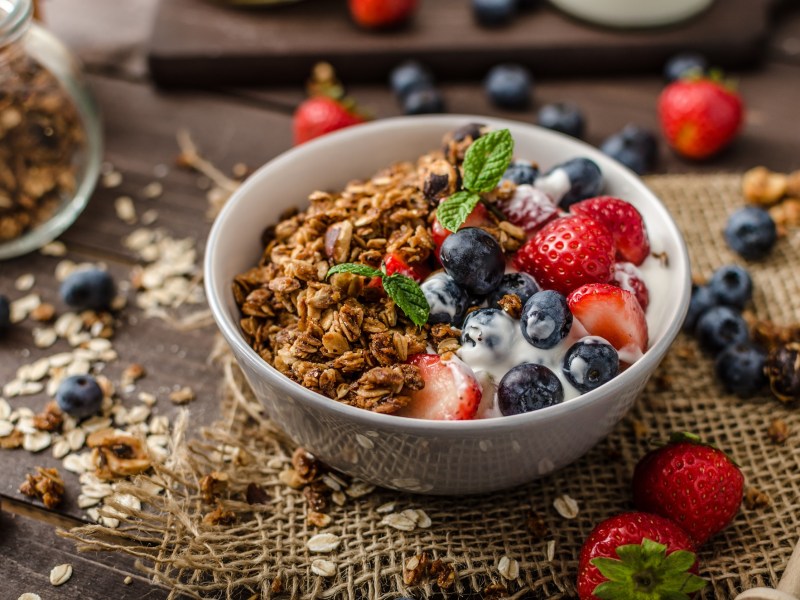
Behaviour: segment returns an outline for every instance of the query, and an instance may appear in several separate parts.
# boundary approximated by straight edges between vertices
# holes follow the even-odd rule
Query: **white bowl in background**
[[[581,19],[602,25],[613,27],[653,27],[664,26],[680,22],[690,18],[705,10],[712,4],[714,0],[550,0],[551,3],[563,11]]]
[[[235,192],[215,221],[206,246],[205,285],[212,314],[254,391],[268,414],[287,434],[327,464],[346,473],[384,487],[413,492],[436,494],[473,494],[507,488],[544,476],[576,460],[601,440],[629,410],[677,334],[687,310],[690,292],[690,270],[685,242],[667,210],[635,174],[587,144],[561,134],[519,122],[477,116],[431,115],[388,119],[348,128],[289,150],[259,169]],[[240,314],[231,291],[234,277],[255,265],[262,253],[261,234],[266,225],[274,224],[287,208],[306,208],[308,195],[314,190],[339,190],[352,179],[367,179],[381,168],[402,160],[411,160],[440,146],[443,134],[469,122],[483,122],[494,128],[509,128],[515,140],[515,156],[536,161],[545,168],[580,155],[594,160],[605,173],[606,192],[628,200],[642,213],[650,234],[653,250],[667,252],[669,265],[658,282],[650,282],[652,300],[647,313],[651,345],[642,358],[610,382],[575,399],[531,413],[493,419],[441,422],[378,414],[342,404],[311,391],[285,377],[265,361],[249,346],[239,328]]]

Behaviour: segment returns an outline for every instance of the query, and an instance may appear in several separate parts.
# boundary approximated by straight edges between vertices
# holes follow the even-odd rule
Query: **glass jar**
[[[80,64],[59,40],[32,21],[32,0],[0,0],[0,259],[21,255],[36,249],[54,239],[72,224],[85,207],[97,181],[102,153],[102,137],[98,111],[82,75]]]

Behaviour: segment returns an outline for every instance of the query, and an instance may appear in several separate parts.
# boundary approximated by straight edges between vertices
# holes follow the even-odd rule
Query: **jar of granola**
[[[32,0],[0,0],[0,259],[21,255],[42,246],[59,235],[74,221],[85,206],[93,190],[98,176],[101,154],[101,132],[98,112],[82,76],[79,63],[55,37],[32,21]]]

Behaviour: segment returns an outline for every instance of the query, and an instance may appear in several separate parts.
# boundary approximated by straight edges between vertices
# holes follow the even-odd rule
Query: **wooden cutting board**
[[[385,82],[390,69],[406,58],[416,58],[431,67],[440,79],[479,79],[496,63],[510,61],[527,64],[537,76],[560,76],[624,74],[660,70],[668,57],[682,50],[697,50],[707,55],[713,64],[728,68],[750,67],[758,62],[765,44],[771,0],[717,0],[707,12],[684,24],[662,29],[616,31],[595,27],[569,18],[548,5],[521,14],[508,27],[488,29],[474,23],[469,0],[424,0],[411,26],[399,31],[376,33],[359,29],[350,21],[345,0],[307,0],[295,4],[263,9],[236,9],[206,0],[162,0],[149,46],[149,62],[154,82],[167,87],[195,86],[299,84],[305,81],[313,64],[321,59],[331,62],[345,82]]]

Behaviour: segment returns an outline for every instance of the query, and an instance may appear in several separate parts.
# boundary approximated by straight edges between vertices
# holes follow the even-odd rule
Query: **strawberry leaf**
[[[427,322],[430,309],[427,301],[419,285],[412,278],[396,273],[389,276],[384,276],[382,280],[384,289],[389,297],[395,302],[411,321],[418,326],[422,326]]]
[[[467,191],[459,191],[445,199],[438,207],[436,213],[437,218],[443,227],[449,231],[456,232],[466,220],[480,200],[480,196],[475,193]]]
[[[343,272],[347,273],[351,273],[367,277],[372,277],[383,276],[382,272],[367,265],[352,263],[344,263],[342,264],[336,265],[329,269],[326,275],[326,279],[334,274]]]
[[[513,155],[514,141],[508,128],[488,133],[475,140],[466,153],[463,166],[464,170],[463,186],[466,190],[477,193],[489,192],[497,186],[510,163]]]

